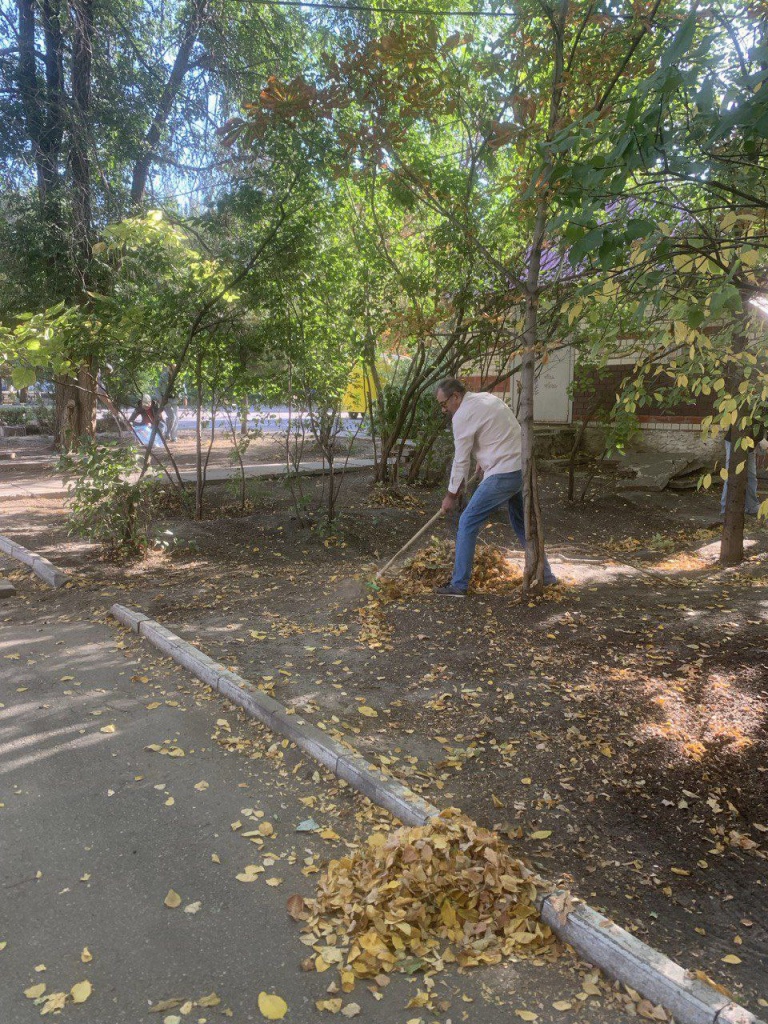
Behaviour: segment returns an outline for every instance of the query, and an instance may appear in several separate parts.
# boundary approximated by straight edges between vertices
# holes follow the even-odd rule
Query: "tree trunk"
[[[543,531],[538,512],[537,476],[535,465],[534,402],[540,266],[547,216],[546,201],[543,197],[539,201],[535,220],[532,243],[529,250],[526,282],[525,313],[520,374],[520,398],[519,417],[521,428],[521,446],[526,537],[523,588],[524,594],[533,586],[543,587],[544,565]]]
[[[721,540],[720,563],[725,566],[739,565],[743,560],[744,554],[743,541],[745,505],[747,482],[747,450],[741,447],[739,443],[745,432],[739,427],[740,417],[733,426],[729,463],[727,467],[728,477],[728,488]],[[743,379],[742,372],[737,363],[731,363],[726,374],[726,387],[730,395],[737,396]],[[733,340],[733,352],[737,354],[743,352],[748,344],[746,317],[743,315]],[[742,309],[748,309],[749,296],[742,293]],[[737,473],[737,469],[741,464],[741,471]]]
[[[93,0],[73,0],[74,28],[72,46],[72,115],[70,127],[71,143],[69,159],[72,176],[72,230],[74,247],[73,261],[78,277],[76,291],[80,304],[88,304],[89,266],[91,259],[91,223],[92,203],[91,192],[89,122],[92,94]]]
[[[549,200],[549,181],[553,166],[551,154],[546,150],[543,165],[538,169],[536,210],[525,283],[525,311],[522,341],[523,347],[520,375],[520,414],[526,543],[523,594],[532,586],[543,587],[544,565],[544,539],[538,495],[538,480],[535,463],[534,408],[536,349],[538,338],[538,319],[541,261],[547,227]],[[542,3],[551,26],[554,51],[552,77],[550,82],[548,140],[552,138],[557,127],[564,77],[564,34],[570,0],[561,0],[556,12]]]
[[[189,19],[184,27],[182,36],[170,74],[149,129],[143,141],[142,152],[134,167],[131,188],[131,206],[137,210],[143,204],[150,168],[157,154],[157,148],[174,102],[180,90],[190,64],[191,56],[207,10],[208,0],[193,0]]]
[[[202,450],[202,352],[198,351],[196,366],[196,480],[195,503],[195,520],[202,520],[204,479],[203,473]]]
[[[726,504],[721,538],[720,563],[724,566],[733,566],[742,563],[744,555],[744,546],[745,504],[748,474],[746,464],[748,452],[737,446],[737,437],[743,436],[734,430],[729,462],[727,467],[728,481]],[[740,465],[741,471],[737,471]]]
[[[77,445],[78,438],[85,436],[93,437],[95,433],[97,402],[95,379],[88,364],[83,364],[80,368],[76,379],[69,376],[56,376],[55,381],[55,420],[56,426],[55,443],[62,451],[69,451]]]

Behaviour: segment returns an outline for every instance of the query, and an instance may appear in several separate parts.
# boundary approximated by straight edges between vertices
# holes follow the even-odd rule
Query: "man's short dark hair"
[[[455,378],[450,377],[442,380],[437,384],[436,391],[442,392],[446,399],[457,394],[463,396],[466,392],[466,387],[462,382]]]

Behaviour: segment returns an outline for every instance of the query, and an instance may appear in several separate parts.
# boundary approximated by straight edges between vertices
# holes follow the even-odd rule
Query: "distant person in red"
[[[151,427],[157,423],[159,432],[162,433],[163,428],[164,416],[160,411],[158,404],[149,394],[145,393],[129,418],[129,422],[132,426],[135,422],[140,426],[147,426]]]

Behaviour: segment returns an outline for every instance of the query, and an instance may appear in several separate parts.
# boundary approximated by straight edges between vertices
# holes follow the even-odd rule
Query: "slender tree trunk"
[[[743,434],[734,432],[727,469],[728,475],[728,484],[724,518],[721,538],[720,563],[725,566],[739,565],[743,560],[744,548],[745,502],[748,476],[746,463],[748,452],[737,446],[737,438],[741,438]]]
[[[535,462],[534,404],[536,349],[538,338],[538,321],[541,261],[549,213],[549,190],[548,183],[552,169],[552,158],[548,151],[538,173],[538,194],[531,245],[528,252],[528,265],[525,283],[525,309],[522,341],[523,347],[520,375],[520,412],[526,543],[523,588],[525,594],[531,586],[543,587],[544,561],[544,539],[538,495],[538,480]],[[550,88],[549,118],[547,140],[551,139],[556,129],[564,80],[564,33],[570,0],[561,0],[556,11],[541,3],[551,25],[554,63]]]
[[[195,503],[195,520],[202,520],[203,502],[203,487],[202,434],[202,352],[198,350],[196,366],[196,480]]]
[[[134,209],[140,208],[144,200],[150,170],[157,154],[157,150],[171,110],[189,68],[194,47],[207,11],[208,0],[193,0],[171,71],[151,124],[143,141],[142,152],[134,167],[131,186],[131,204]]]
[[[743,540],[746,491],[747,485],[747,450],[740,447],[739,441],[744,435],[744,431],[738,427],[738,419],[732,431],[731,451],[728,467],[728,490],[721,538],[720,563],[726,566],[738,565],[743,561],[744,553]],[[736,364],[732,364],[726,376],[728,393],[736,396],[742,379]],[[742,324],[742,328],[734,339],[733,350],[736,354],[744,351],[748,343],[746,328]],[[748,296],[742,295],[743,308],[747,309]],[[737,472],[739,465],[742,471]]]
[[[547,218],[546,201],[543,197],[539,202],[535,219],[533,237],[528,256],[529,263],[526,282],[525,311],[520,376],[520,398],[519,417],[521,428],[521,445],[526,539],[523,589],[525,593],[533,586],[543,587],[544,563],[543,532],[540,520],[535,459],[534,404],[540,265]]]
[[[91,229],[92,209],[90,159],[90,134],[89,121],[91,109],[92,87],[93,0],[71,0],[74,23],[72,47],[72,114],[70,128],[71,142],[69,159],[72,176],[72,229],[74,249],[73,262],[78,275],[77,290],[80,300],[84,304],[88,301],[89,269],[91,258]]]

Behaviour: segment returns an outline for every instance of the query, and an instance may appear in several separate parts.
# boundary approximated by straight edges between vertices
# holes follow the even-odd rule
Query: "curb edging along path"
[[[212,688],[243,708],[245,712],[296,743],[301,749],[382,808],[387,809],[406,825],[425,825],[440,810],[391,777],[379,771],[361,755],[328,736],[297,713],[288,712],[279,702],[143,613],[116,603],[110,613],[123,625],[136,632]],[[660,953],[585,904],[577,903],[564,919],[558,908],[563,893],[553,893],[540,901],[541,918],[561,940],[572,946],[578,954],[605,971],[608,975],[671,1012],[679,1024],[763,1024],[758,1018]]]
[[[68,574],[55,566],[47,559],[38,555],[4,536],[0,534],[0,550],[30,567],[34,573],[51,586],[57,589],[72,581],[72,577]]]

